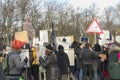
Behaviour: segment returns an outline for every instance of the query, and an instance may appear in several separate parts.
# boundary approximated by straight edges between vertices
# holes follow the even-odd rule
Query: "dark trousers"
[[[89,80],[93,80],[93,65],[91,64],[84,64],[83,67],[83,80],[87,80],[87,76],[89,79]]]
[[[33,65],[32,68],[32,72],[34,79],[35,80],[39,80],[39,65]]]
[[[98,75],[100,80],[104,80],[104,78],[102,70],[98,70]]]

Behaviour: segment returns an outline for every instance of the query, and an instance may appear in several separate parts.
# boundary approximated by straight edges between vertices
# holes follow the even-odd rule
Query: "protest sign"
[[[48,41],[48,31],[46,30],[41,30],[39,31],[40,37],[40,42],[43,43],[47,43]]]
[[[22,41],[27,42],[29,41],[27,35],[27,31],[18,31],[20,32],[15,32],[15,39],[18,40]]]
[[[75,61],[74,53],[74,49],[72,48],[68,48],[70,49],[65,49],[65,51],[67,54],[70,62],[70,66],[74,66],[75,65],[74,61],[75,63],[74,59]]]

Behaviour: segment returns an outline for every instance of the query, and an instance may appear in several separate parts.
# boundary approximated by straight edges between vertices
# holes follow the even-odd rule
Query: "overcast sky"
[[[74,8],[78,7],[78,6],[83,9],[87,8],[93,4],[94,2],[97,6],[97,7],[101,9],[102,10],[106,7],[110,6],[115,7],[116,7],[116,3],[117,5],[120,1],[120,0],[58,0],[56,1],[62,2],[66,2],[66,1],[70,4],[72,4]]]

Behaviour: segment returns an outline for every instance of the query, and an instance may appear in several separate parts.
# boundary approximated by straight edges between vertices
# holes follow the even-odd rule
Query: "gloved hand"
[[[42,65],[46,64],[45,63],[44,59],[41,57],[39,57],[39,63]]]
[[[41,63],[42,57],[40,55],[39,59],[40,64]]]
[[[28,58],[26,57],[25,56],[24,62],[27,63],[28,62]]]

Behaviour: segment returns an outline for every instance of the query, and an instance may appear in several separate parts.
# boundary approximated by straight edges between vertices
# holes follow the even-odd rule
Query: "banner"
[[[29,40],[28,41],[27,31],[18,31],[20,32],[15,32],[15,39],[18,40],[28,42]]]
[[[48,41],[48,31],[46,30],[41,30],[39,31],[40,37],[40,42],[43,43],[47,43]]]
[[[65,51],[67,54],[70,62],[70,66],[74,66],[75,65],[74,61],[75,63],[74,59],[75,61],[74,53],[74,49],[72,48],[68,49],[65,49]]]
[[[112,39],[111,41],[110,38],[110,34],[109,30],[103,30],[103,34],[100,34],[100,38],[102,39],[99,40],[99,44],[102,45],[110,43],[113,43],[114,41],[113,35],[112,37],[111,35]]]

